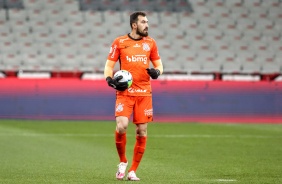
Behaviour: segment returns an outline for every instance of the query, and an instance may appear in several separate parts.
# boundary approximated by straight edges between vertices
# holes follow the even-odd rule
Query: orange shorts
[[[152,96],[129,96],[117,95],[116,100],[115,112],[115,116],[124,116],[128,117],[129,120],[132,113],[133,113],[133,123],[136,124],[141,123],[145,123],[153,121],[153,115],[152,100]]]

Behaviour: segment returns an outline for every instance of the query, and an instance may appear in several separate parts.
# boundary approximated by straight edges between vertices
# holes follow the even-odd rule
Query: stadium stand
[[[278,76],[282,74],[282,61],[281,57],[282,47],[282,0],[189,0],[75,0],[0,0],[0,59],[1,70],[4,74],[8,70],[16,72],[19,70],[51,72],[56,71],[73,71],[102,73],[105,59],[111,43],[116,36],[129,32],[128,16],[132,11],[143,10],[147,12],[151,29],[150,33],[157,41],[160,53],[163,59],[166,74],[174,74],[217,74],[268,75]]]

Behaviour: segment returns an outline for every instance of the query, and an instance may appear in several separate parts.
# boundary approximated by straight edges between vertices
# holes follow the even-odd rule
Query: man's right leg
[[[118,166],[118,170],[116,174],[116,178],[120,180],[121,180],[124,178],[126,169],[128,164],[126,156],[126,132],[128,125],[129,121],[127,117],[123,116],[118,116],[117,118],[116,116],[116,121],[117,125],[116,126],[115,137],[115,141],[118,154],[120,159],[120,163]]]

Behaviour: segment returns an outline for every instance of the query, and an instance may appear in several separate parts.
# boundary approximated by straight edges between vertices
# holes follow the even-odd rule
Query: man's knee
[[[117,126],[116,124],[116,129],[118,132],[119,133],[125,133],[127,129],[128,125],[128,118],[126,117],[117,117],[116,120]]]

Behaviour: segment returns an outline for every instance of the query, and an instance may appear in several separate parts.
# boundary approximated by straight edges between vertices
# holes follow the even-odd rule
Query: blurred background
[[[0,79],[1,101],[0,118],[19,118],[92,119],[110,119],[108,115],[112,116],[113,112],[114,95],[106,86],[102,75],[109,48],[114,38],[130,32],[129,15],[134,11],[146,11],[149,22],[149,33],[157,42],[164,67],[164,74],[159,81],[154,81],[153,86],[156,92],[155,99],[157,120],[189,120],[206,121],[212,119],[226,121],[230,118],[234,121],[247,121],[282,122],[282,92],[281,88],[282,72],[282,0],[277,0],[0,0]]]

